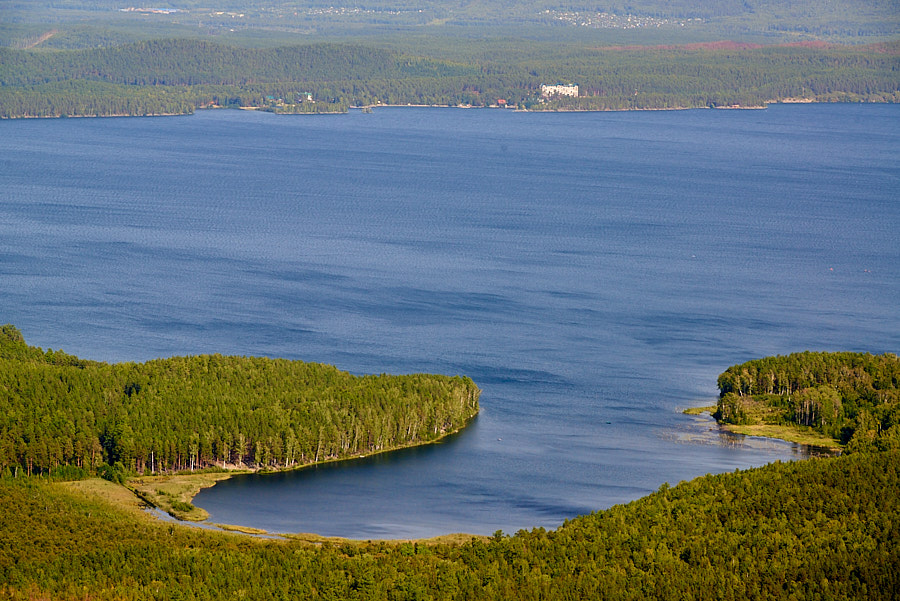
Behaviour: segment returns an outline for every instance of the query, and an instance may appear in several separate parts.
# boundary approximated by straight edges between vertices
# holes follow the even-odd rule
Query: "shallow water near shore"
[[[354,538],[413,538],[455,532],[480,534],[559,525],[566,519],[643,496],[667,482],[806,456],[807,450],[789,443],[723,435],[707,417],[682,415],[682,408],[714,404],[717,375],[735,362],[808,349],[896,352],[900,349],[900,107],[884,105],[802,105],[754,111],[528,114],[497,110],[390,109],[317,117],[212,110],[188,117],[1,122],[0,132],[0,321],[16,324],[30,343],[100,360],[121,361],[200,353],[274,356],[330,363],[357,374],[429,372],[469,375],[482,387],[481,414],[468,428],[438,444],[287,473],[238,476],[201,492],[195,500],[217,523]]]

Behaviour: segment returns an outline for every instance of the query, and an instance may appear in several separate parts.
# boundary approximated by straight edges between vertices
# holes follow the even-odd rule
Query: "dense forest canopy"
[[[490,52],[491,43],[452,59],[360,44],[322,43],[258,49],[237,47],[201,40],[169,39],[129,43],[114,47],[64,51],[46,51],[0,48],[0,117],[181,114],[209,106],[255,107],[277,112],[344,112],[351,106],[403,105],[502,106],[538,110],[607,110],[746,106],[757,107],[773,101],[797,98],[825,101],[900,102],[900,43],[854,48],[807,46],[752,46],[710,45],[648,48],[614,47],[547,48]],[[541,85],[550,82],[578,83],[579,97],[542,96]]]
[[[847,450],[863,450],[875,448],[900,448],[900,358],[893,354],[805,352],[754,360],[728,368],[718,379],[720,394],[716,414],[717,419],[725,423],[744,424],[758,418],[774,424],[790,424],[818,431],[846,445]]]
[[[0,597],[15,599],[132,599],[439,600],[704,599],[829,600],[845,599],[894,600],[900,582],[900,450],[769,465],[748,471],[704,477],[661,490],[643,499],[568,521],[554,532],[538,529],[458,544],[360,542],[325,543],[316,548],[299,541],[268,541],[154,522],[82,494],[71,484],[47,483],[44,478],[0,478]],[[101,488],[88,480],[84,488]]]
[[[44,473],[69,465],[90,472],[107,465],[116,465],[126,473],[193,469],[213,465],[250,465],[261,468],[282,468],[428,442],[463,427],[478,411],[479,390],[469,378],[418,374],[355,376],[327,365],[275,359],[207,355],[154,360],[143,363],[108,364],[80,359],[66,353],[29,346],[16,328],[6,324],[0,331],[0,473]]]

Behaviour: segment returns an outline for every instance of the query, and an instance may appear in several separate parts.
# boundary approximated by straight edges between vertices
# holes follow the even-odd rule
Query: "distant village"
[[[175,13],[184,12],[183,10],[174,8],[160,8],[138,7],[130,7],[119,9],[119,12],[133,12],[153,14],[162,14],[166,15]]]
[[[567,25],[597,29],[610,29],[673,28],[699,24],[704,23],[701,18],[663,18],[625,14],[624,15],[604,12],[584,12],[557,10],[548,10],[541,12],[542,16]]]

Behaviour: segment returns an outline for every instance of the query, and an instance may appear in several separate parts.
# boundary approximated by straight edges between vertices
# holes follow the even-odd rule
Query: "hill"
[[[269,541],[157,522],[139,512],[121,487],[101,481],[54,483],[41,478],[0,478],[0,597],[12,599],[321,599],[344,600],[426,599],[438,600],[677,599],[732,599],[803,600],[842,599],[893,600],[900,583],[900,455],[897,450],[774,465],[747,471],[700,478],[674,487],[665,486],[647,498],[569,521],[554,532],[538,529],[457,544],[414,542],[341,542]]]
[[[105,0],[69,0],[63,3],[46,0],[1,0],[0,11],[6,29],[0,33],[0,42],[17,47],[37,46],[61,48],[92,47],[160,37],[216,38],[251,44],[266,44],[266,39],[278,39],[281,45],[299,37],[337,39],[395,36],[411,38],[434,37],[513,37],[556,41],[632,39],[635,43],[654,44],[665,38],[684,41],[732,38],[756,41],[779,42],[815,39],[857,44],[896,38],[900,29],[900,13],[894,0],[860,0],[850,3],[826,0],[610,0],[600,3],[574,1],[562,4],[541,0],[488,1],[386,0],[342,4],[323,0],[312,0],[299,4],[285,0],[222,0],[212,5],[201,0],[131,5]]]
[[[897,443],[896,419],[897,357],[848,353],[808,353],[759,360],[728,369],[718,380],[724,395],[790,394],[802,415],[829,415],[824,404],[813,412],[808,390],[832,386],[856,424],[845,456],[771,465],[746,471],[703,477],[671,487],[667,483],[649,497],[570,520],[553,532],[541,528],[490,537],[455,537],[466,542],[428,541],[385,542],[309,539],[267,540],[158,522],[140,509],[141,501],[120,484],[128,472],[183,470],[222,461],[278,467],[432,440],[461,425],[477,410],[478,390],[468,378],[433,376],[353,376],[324,365],[266,359],[209,355],[110,365],[28,345],[16,327],[0,326],[0,597],[14,599],[486,599],[893,599],[900,585],[900,454]],[[874,424],[882,420],[872,437],[862,424]],[[84,479],[95,469],[106,479]]]
[[[505,42],[486,42],[458,53],[456,58],[356,44],[323,43],[263,48],[246,48],[190,39],[167,39],[85,50],[49,51],[0,49],[0,117],[34,117],[185,114],[203,107],[251,107],[280,113],[343,112],[352,106],[407,105],[510,107],[532,110],[612,110],[717,107],[757,107],[789,98],[812,101],[900,102],[900,52],[898,43],[849,48],[824,45],[755,46],[749,45],[701,45],[646,47],[617,46],[552,48],[538,43],[507,50]],[[578,83],[578,97],[543,95],[541,85],[550,82]]]

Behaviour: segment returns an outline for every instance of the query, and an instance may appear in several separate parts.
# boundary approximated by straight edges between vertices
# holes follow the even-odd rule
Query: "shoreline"
[[[258,538],[297,540],[316,545],[326,542],[335,543],[364,543],[365,539],[353,539],[301,532],[283,532],[275,533],[259,528],[211,522],[208,512],[192,504],[194,498],[202,490],[239,475],[256,474],[273,474],[303,470],[326,464],[355,460],[406,449],[441,443],[446,438],[461,432],[477,417],[477,413],[459,428],[445,433],[433,440],[399,446],[368,453],[326,459],[294,466],[274,469],[268,468],[231,466],[214,471],[182,472],[165,475],[139,476],[128,480],[125,487],[134,497],[147,505],[146,514],[155,520],[222,532],[237,533]],[[820,456],[840,456],[842,449],[832,441],[805,435],[788,426],[777,426],[764,424],[741,426],[721,423],[712,418],[716,405],[684,408],[683,415],[708,416],[717,429],[735,435],[780,441],[805,447],[809,452],[809,458]],[[461,533],[452,533],[424,539],[378,539],[382,542],[395,543],[414,542],[435,544],[456,540],[487,539],[487,536]],[[191,505],[191,511],[180,511],[165,502],[177,496],[176,500]],[[163,494],[154,495],[155,491]]]
[[[461,432],[477,417],[477,413],[459,428],[445,433],[433,440],[384,449],[375,452],[328,459],[285,468],[272,469],[248,468],[227,468],[223,471],[185,472],[164,475],[138,476],[128,480],[124,486],[96,478],[71,484],[86,493],[101,496],[113,505],[138,509],[145,518],[159,524],[168,523],[226,533],[234,533],[261,539],[298,541],[319,547],[322,543],[339,544],[363,544],[367,542],[436,544],[467,542],[473,539],[488,540],[488,536],[463,533],[450,533],[423,539],[357,539],[327,536],[303,532],[271,532],[257,528],[212,522],[206,510],[191,505],[192,511],[183,512],[171,507],[167,500],[190,504],[201,490],[238,475],[260,473],[280,473],[305,469],[329,463],[353,460],[409,448],[438,444],[448,437]],[[771,427],[766,433],[746,431],[745,427],[719,423],[713,419],[712,423],[720,430],[738,435],[777,440],[806,447],[811,450],[810,456],[840,456],[841,448],[833,444],[823,444],[792,435],[790,427]],[[684,415],[707,416],[711,419],[716,406],[687,407],[681,411]]]
[[[218,482],[230,479],[235,476],[249,474],[273,474],[298,471],[332,463],[355,460],[411,448],[422,447],[441,443],[447,438],[463,431],[478,415],[478,411],[457,428],[443,433],[435,439],[401,445],[369,452],[340,457],[334,457],[288,467],[274,468],[262,468],[258,466],[243,468],[210,466],[194,472],[178,472],[170,474],[147,475],[131,477],[124,486],[139,499],[151,507],[165,513],[180,523],[202,527],[214,526],[219,529],[258,535],[271,535],[263,530],[225,524],[213,524],[208,521],[210,517],[207,511],[193,505],[193,499],[203,489],[215,486]],[[300,536],[300,533],[286,533],[287,536]],[[320,536],[313,534],[302,534],[303,536]]]
[[[754,437],[780,440],[810,448],[819,450],[830,455],[838,455],[842,454],[843,449],[831,439],[798,431],[789,426],[781,426],[769,424],[752,424],[744,425],[722,424],[716,423],[719,427],[733,434]]]
[[[190,112],[174,113],[130,114],[124,113],[102,114],[38,115],[23,115],[0,117],[0,120],[41,119],[131,118],[154,117],[182,117],[195,115],[198,111],[215,110],[260,111],[282,116],[304,116],[347,115],[351,111],[372,111],[379,108],[421,108],[477,110],[498,110],[519,113],[611,113],[700,110],[764,110],[773,104],[821,104],[818,100],[807,98],[801,99],[787,98],[768,101],[762,105],[692,106],[631,108],[604,108],[600,109],[578,108],[531,109],[502,107],[495,105],[484,106],[464,105],[390,104],[351,105],[345,110],[314,112],[288,112],[266,111],[266,107],[246,106],[231,108],[217,106],[195,107]]]
[[[315,116],[346,115],[353,111],[371,112],[379,108],[416,108],[439,109],[488,110],[508,111],[515,113],[616,113],[704,110],[730,110],[747,111],[766,110],[772,105],[846,104],[893,104],[889,102],[839,102],[821,101],[814,98],[790,98],[772,99],[760,105],[685,106],[632,108],[569,108],[565,107],[549,109],[531,108],[513,108],[495,105],[481,106],[468,105],[418,104],[388,104],[350,105],[344,110],[313,112],[282,112],[266,110],[265,106],[242,106],[238,107],[206,106],[193,107],[189,112],[171,113],[131,114],[123,113],[101,114],[37,115],[21,115],[0,117],[0,121],[8,120],[45,119],[135,118],[160,117],[189,117],[206,110],[228,110],[265,112],[280,116]]]
[[[764,424],[763,423],[738,425],[734,424],[724,424],[712,417],[717,408],[716,404],[711,406],[693,407],[681,411],[686,415],[699,415],[708,414],[718,428],[731,434],[784,441],[817,450],[822,453],[830,455],[840,455],[844,449],[832,439],[813,432],[804,432],[790,425]]]
[[[266,541],[298,542],[314,547],[319,547],[324,544],[345,545],[363,545],[371,543],[383,543],[393,546],[410,543],[416,543],[422,545],[461,544],[474,540],[489,541],[489,536],[464,533],[450,533],[422,539],[354,539],[324,536],[312,533],[270,533],[260,529],[208,522],[189,522],[181,520],[156,507],[150,506],[130,488],[96,477],[90,479],[50,483],[71,493],[100,500],[108,504],[116,511],[131,515],[136,519],[145,521],[160,527],[180,527],[193,528],[221,534],[231,534]]]

